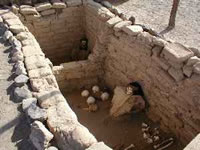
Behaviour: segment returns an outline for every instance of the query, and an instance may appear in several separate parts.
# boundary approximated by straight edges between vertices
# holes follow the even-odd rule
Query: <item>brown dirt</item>
[[[111,104],[111,100],[104,102],[102,101],[98,101],[97,103],[100,109],[96,112],[91,113],[84,110],[82,109],[87,107],[86,100],[86,99],[80,96],[80,91],[76,91],[68,94],[64,92],[63,92],[71,107],[78,117],[80,122],[89,129],[91,133],[93,133],[96,137],[98,141],[102,141],[115,150],[123,150],[123,149],[133,143],[136,147],[132,150],[153,150],[153,149],[152,145],[148,145],[144,140],[142,136],[141,126],[142,122],[146,122],[152,126],[155,126],[155,124],[147,118],[145,114],[133,115],[126,115],[122,117],[118,118],[111,118],[109,115],[109,111]],[[180,150],[183,148],[176,142],[173,146],[165,150]],[[170,135],[168,135],[161,132],[162,136],[163,137],[165,138]]]

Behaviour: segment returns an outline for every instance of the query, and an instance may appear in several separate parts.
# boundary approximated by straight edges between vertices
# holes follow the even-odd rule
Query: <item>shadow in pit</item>
[[[17,146],[18,150],[36,150],[32,144],[29,140],[30,128],[30,126],[26,119],[26,117],[24,113],[21,113],[20,115],[8,123],[1,127],[0,128],[0,135],[1,135],[8,130],[14,126],[15,126],[14,132],[11,138],[11,141],[15,143],[16,143],[16,148]]]

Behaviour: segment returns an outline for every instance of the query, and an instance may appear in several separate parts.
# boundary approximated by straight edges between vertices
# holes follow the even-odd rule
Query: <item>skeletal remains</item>
[[[160,133],[158,129],[158,128],[151,129],[149,125],[145,123],[142,123],[142,127],[143,137],[148,144],[158,143],[158,144],[156,144],[152,147],[156,150],[163,150],[167,148],[173,144],[174,140],[173,138],[170,138],[163,141],[159,143],[158,142],[160,141],[160,135],[159,135]]]
[[[89,90],[84,90],[81,92],[81,96],[88,99],[86,101],[88,105],[88,108],[84,108],[84,110],[91,112],[94,112],[98,110],[98,105],[96,104],[96,100],[99,100],[97,99],[104,101],[108,100],[110,95],[108,94],[110,93],[104,92],[101,91],[99,86],[95,85],[94,85],[91,90],[93,92],[91,93],[90,94]]]

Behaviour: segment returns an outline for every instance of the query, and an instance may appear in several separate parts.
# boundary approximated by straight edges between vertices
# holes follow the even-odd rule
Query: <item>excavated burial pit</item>
[[[83,87],[88,88],[96,84],[111,87],[112,90],[114,88],[102,82],[101,81],[105,78],[120,84],[116,74],[109,75],[109,72],[105,74],[102,73],[102,65],[104,69],[110,68],[109,63],[115,62],[113,67],[121,71],[117,73],[123,77],[121,69],[125,68],[131,64],[127,64],[124,68],[119,68],[121,60],[126,61],[127,53],[130,54],[132,48],[122,48],[118,41],[115,38],[117,37],[112,38],[112,42],[113,42],[117,41],[115,45],[112,43],[109,47],[109,54],[114,54],[114,52],[119,52],[120,57],[120,61],[114,59],[106,60],[105,67],[101,64],[96,64],[90,60],[74,61],[70,58],[73,49],[79,47],[80,39],[87,37],[89,41],[88,50],[95,54],[99,47],[102,50],[101,53],[105,52],[105,49],[102,49],[102,45],[97,42],[97,32],[102,33],[105,23],[98,20],[96,16],[86,9],[84,14],[83,7],[74,7],[72,8],[66,8],[59,17],[52,16],[47,18],[42,18],[39,22],[35,21],[30,24],[27,21],[25,24],[33,34],[34,34],[47,58],[48,58],[54,63],[54,73],[58,82],[60,89],[70,105],[77,115],[80,122],[88,128],[96,137],[100,141],[104,141],[109,147],[118,147],[122,146],[126,147],[133,143],[135,144],[138,150],[153,150],[152,146],[145,143],[142,137],[141,126],[141,122],[146,122],[153,126],[158,124],[153,123],[145,114],[132,115],[128,115],[115,119],[111,119],[109,116],[109,110],[111,106],[111,99],[106,102],[98,101],[99,109],[96,113],[91,113],[84,110],[81,108],[87,107],[86,100],[81,97],[80,94]],[[148,46],[135,45],[135,57],[131,59],[132,66],[135,62],[142,69],[135,72],[131,70],[131,78],[138,80],[138,74],[141,73],[144,78],[143,83],[146,84],[149,78],[142,74],[145,68],[148,64],[149,56],[147,58],[148,53],[143,55],[145,61],[137,62],[139,53],[149,52],[141,50],[148,49]],[[168,148],[168,150],[178,150],[182,148],[177,140],[173,146]],[[157,96],[156,94],[158,86],[156,84],[154,93],[148,93],[147,97],[153,95]],[[163,70],[159,72],[168,82],[168,77]],[[153,112],[157,113],[155,107],[151,107]],[[168,135],[161,132],[163,137],[168,137]],[[117,56],[113,55],[109,58],[118,58]],[[123,80],[123,86],[127,80]],[[122,36],[122,40],[126,41],[128,37],[124,40]],[[154,71],[151,76],[155,76]],[[164,108],[161,104],[160,108]],[[98,31],[95,28],[99,27]],[[152,105],[155,101],[151,102]],[[115,49],[112,47],[118,47]],[[151,92],[150,87],[148,87]],[[151,100],[155,97],[151,98]]]

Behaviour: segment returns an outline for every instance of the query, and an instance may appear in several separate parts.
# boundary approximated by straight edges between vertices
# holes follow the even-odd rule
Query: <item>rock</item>
[[[52,5],[48,2],[44,2],[46,3],[40,3],[35,5],[37,11],[42,11],[47,10],[52,8]]]
[[[28,107],[26,112],[28,117],[30,117],[31,120],[38,120],[43,122],[44,121],[47,119],[47,113],[45,109],[42,109],[35,104],[33,103],[31,103],[29,107]]]
[[[14,91],[14,95],[16,100],[19,101],[24,100],[22,99],[32,98],[32,94],[27,88],[23,87],[17,87]]]
[[[178,43],[168,43],[164,48],[162,52],[162,54],[165,58],[167,60],[179,63],[181,63],[185,61],[194,55],[194,53],[193,52],[182,45]]]
[[[59,149],[53,146],[51,146],[46,149],[48,150],[57,150]]]
[[[29,37],[29,33],[27,32],[22,32],[16,35],[16,39],[20,40],[21,41],[25,40]]]
[[[24,26],[20,25],[13,25],[9,27],[11,28],[10,29],[13,33],[17,34],[21,32],[25,31],[25,30]]]
[[[6,30],[3,36],[3,38],[5,41],[9,40],[9,38],[13,36],[12,31],[11,33],[8,29],[7,32]]]
[[[194,56],[190,58],[189,58],[186,65],[189,66],[193,66],[195,63],[200,62],[200,58],[196,57],[198,56]]]
[[[20,87],[27,83],[29,79],[26,75],[21,74],[21,75],[18,76],[14,79],[15,83],[16,86]]]
[[[24,99],[22,102],[22,108],[24,112],[27,112],[27,110],[31,105],[35,104],[36,106],[37,102],[37,99],[35,98],[27,98],[29,99]]]
[[[66,4],[60,1],[58,2],[53,2],[52,7],[53,8],[59,9],[63,9],[66,8]]]
[[[186,64],[183,68],[183,72],[187,77],[191,77],[193,71],[193,67],[192,66],[188,66]]]
[[[18,6],[14,4],[13,6],[12,4],[12,11],[16,14],[18,14],[19,10],[19,7]]]
[[[130,25],[132,26],[127,26],[123,27],[123,31],[130,35],[135,36],[139,34],[141,32],[143,32],[143,28],[141,26],[137,25]]]
[[[21,75],[22,74],[27,75],[26,69],[25,69],[24,65],[21,65],[21,64],[17,66],[15,73],[17,75]]]
[[[184,79],[184,77],[183,73],[181,69],[176,69],[172,67],[168,70],[168,73],[178,82]]]
[[[33,15],[38,14],[37,9],[36,11],[35,7],[23,7],[21,8],[20,6],[20,10],[21,14],[26,15]]]
[[[55,14],[55,9],[48,9],[50,10],[45,10],[41,12],[41,14],[42,16],[46,16],[50,15]]]
[[[116,16],[116,17],[109,19],[106,23],[109,27],[113,27],[114,26],[118,23],[122,21],[122,19],[120,17]]]
[[[104,144],[104,142],[99,142],[97,143],[96,143],[92,145],[88,148],[85,150],[113,150],[111,148]]]
[[[193,69],[194,73],[199,74],[200,74],[200,62],[197,62],[193,67]]]
[[[21,42],[14,37],[15,38],[11,39],[13,41],[10,42],[12,45],[13,49],[20,49],[21,51],[22,46]],[[10,41],[10,39],[8,40]]]
[[[39,121],[34,121],[34,123],[32,123],[31,128],[31,133],[29,137],[34,146],[35,146],[37,150],[43,150],[47,148],[49,143],[53,138],[53,134],[46,129],[46,127]]]
[[[118,32],[118,31],[123,30],[121,29],[125,26],[128,26],[132,24],[132,22],[130,21],[123,21],[118,23],[114,26],[114,30]]]
[[[15,63],[14,68],[17,69],[19,67],[25,67],[23,62],[21,61],[19,61]]]
[[[24,61],[24,57],[22,52],[20,51],[18,51],[14,53],[11,59],[13,61],[11,62]]]

